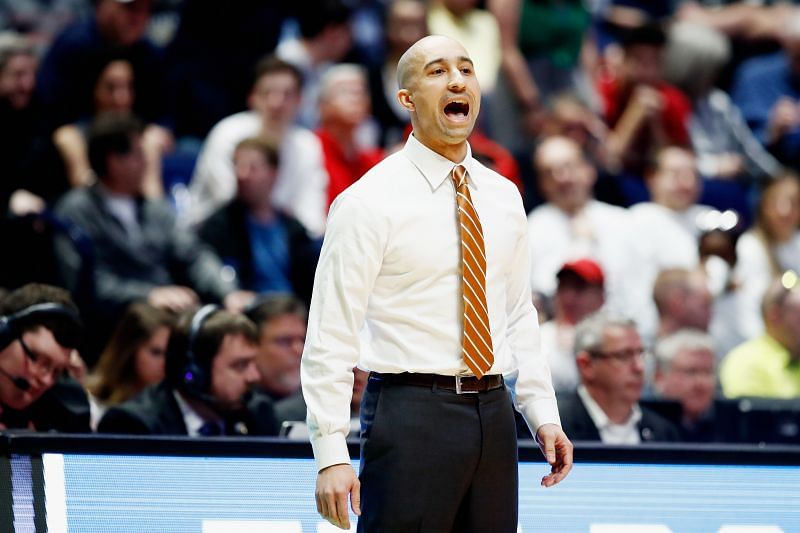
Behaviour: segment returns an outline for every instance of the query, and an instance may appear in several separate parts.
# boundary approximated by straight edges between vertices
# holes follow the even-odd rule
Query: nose
[[[260,375],[257,367],[254,361],[253,363],[249,365],[247,371],[245,375],[246,382],[249,384],[253,384],[260,381]]]
[[[449,79],[448,87],[450,90],[457,91],[463,90],[465,86],[465,82],[464,77],[459,69],[455,68],[457,69],[452,69]]]

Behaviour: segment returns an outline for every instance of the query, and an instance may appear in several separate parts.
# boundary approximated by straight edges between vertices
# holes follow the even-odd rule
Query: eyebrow
[[[447,60],[444,58],[437,58],[430,61],[424,65],[423,70],[425,70],[432,65],[438,63],[444,62]],[[473,61],[468,57],[464,56],[460,56],[457,58],[458,62],[467,62],[474,66]]]

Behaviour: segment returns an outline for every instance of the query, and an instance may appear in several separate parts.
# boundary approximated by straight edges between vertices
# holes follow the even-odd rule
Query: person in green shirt
[[[782,398],[800,397],[800,282],[794,273],[788,272],[780,279],[773,281],[762,300],[762,312],[765,324],[765,331],[763,335],[745,342],[734,349],[723,359],[720,371],[720,380],[724,395],[729,398],[747,396]]]

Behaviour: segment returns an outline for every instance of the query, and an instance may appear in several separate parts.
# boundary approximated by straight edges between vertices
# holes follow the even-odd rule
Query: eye
[[[462,73],[467,74],[472,74],[473,71],[471,67],[462,67],[461,70]]]
[[[439,67],[438,67],[431,70],[431,74],[436,75],[442,74],[446,71],[443,68]]]

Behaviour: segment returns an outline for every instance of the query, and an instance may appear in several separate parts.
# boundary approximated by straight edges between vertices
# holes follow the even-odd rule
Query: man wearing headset
[[[81,415],[59,400],[60,394],[44,394],[59,389],[72,397],[71,389],[80,390],[74,382],[65,382],[60,379],[70,365],[71,354],[78,345],[81,328],[81,324],[77,308],[66,291],[60,288],[39,284],[28,284],[10,293],[0,301],[0,429],[21,428],[45,430],[89,431],[88,418],[81,423]]]
[[[278,435],[271,399],[253,391],[252,387],[260,378],[255,362],[258,348],[258,333],[256,327],[247,317],[207,305],[196,312],[183,316],[173,330],[167,347],[166,362],[166,378],[162,383],[146,389],[139,395],[121,405],[110,408],[98,425],[98,431],[104,433],[145,434],[202,436],[235,435]]]

